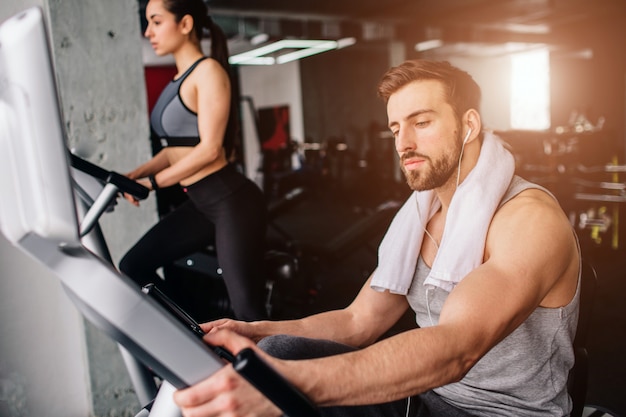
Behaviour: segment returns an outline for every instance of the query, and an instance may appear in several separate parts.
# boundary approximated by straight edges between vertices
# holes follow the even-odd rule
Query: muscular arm
[[[555,202],[541,191],[528,191],[508,203],[498,213],[492,223],[487,240],[486,262],[470,274],[452,291],[443,308],[438,326],[412,330],[374,344],[357,352],[309,361],[293,362],[277,362],[277,367],[316,402],[323,405],[358,404],[395,400],[459,380],[487,351],[519,326],[537,306],[557,307],[569,303],[575,292],[578,273],[578,250],[570,224]]]

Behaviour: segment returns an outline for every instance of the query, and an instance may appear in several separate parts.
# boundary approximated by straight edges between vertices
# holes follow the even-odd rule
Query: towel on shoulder
[[[482,263],[487,232],[492,218],[514,175],[515,167],[514,157],[504,146],[500,139],[491,132],[485,132],[480,155],[476,165],[454,193],[447,215],[444,231],[438,251],[425,285],[433,285],[449,292],[471,271]],[[412,282],[427,223],[440,207],[440,203],[433,190],[412,193],[395,216],[379,247],[378,254],[378,265],[372,280],[371,287],[378,291],[388,290],[393,293],[407,294]]]

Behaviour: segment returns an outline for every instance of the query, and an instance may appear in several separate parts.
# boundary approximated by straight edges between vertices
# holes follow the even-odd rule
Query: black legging
[[[189,199],[164,217],[137,242],[125,255],[119,265],[121,271],[142,286],[160,280],[155,270],[214,243],[217,253],[217,259],[236,318],[248,321],[267,318],[264,303],[265,283],[263,273],[263,257],[265,245],[267,218],[265,199],[260,189],[232,166],[228,166],[185,188]]]

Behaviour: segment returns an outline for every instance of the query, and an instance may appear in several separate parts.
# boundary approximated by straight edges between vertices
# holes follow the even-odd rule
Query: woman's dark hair
[[[453,66],[448,62],[444,61],[414,60],[409,60],[398,66],[390,69],[383,76],[378,86],[378,94],[386,103],[391,95],[406,85],[414,81],[425,80],[438,80],[444,85],[447,101],[453,108],[459,120],[466,111],[470,109],[479,110],[481,98],[481,91],[479,86],[468,73]]]
[[[216,24],[208,13],[208,8],[203,0],[163,0],[163,4],[166,10],[173,14],[177,22],[180,22],[185,15],[189,15],[193,18],[195,39],[199,44],[204,37],[204,28],[208,29],[209,37],[211,45],[211,57],[217,61],[225,70],[229,76],[231,88],[231,98],[229,118],[224,138],[223,145],[226,151],[227,157],[230,157],[237,141],[237,137],[239,129],[238,116],[238,105],[239,99],[238,92],[228,59],[229,55],[227,39],[222,29]]]

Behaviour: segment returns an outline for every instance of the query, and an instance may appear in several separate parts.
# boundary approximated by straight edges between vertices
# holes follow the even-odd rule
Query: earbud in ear
[[[473,129],[469,128],[467,133],[463,141],[463,144],[465,144],[469,138],[472,132],[472,130]]]

